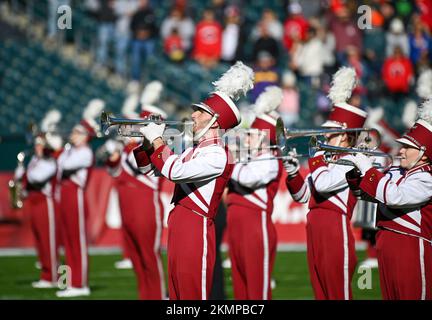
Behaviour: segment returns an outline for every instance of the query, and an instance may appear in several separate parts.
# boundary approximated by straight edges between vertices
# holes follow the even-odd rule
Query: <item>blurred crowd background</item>
[[[240,104],[247,123],[250,106],[266,85],[277,84],[283,88],[284,98],[279,110],[287,127],[308,127],[321,125],[331,108],[327,95],[332,74],[342,65],[354,67],[360,80],[350,102],[363,109],[380,107],[384,109],[384,118],[398,131],[403,132],[413,115],[413,106],[419,101],[415,89],[419,73],[432,67],[432,0],[371,0],[367,1],[343,0],[54,0],[0,0],[0,123],[0,148],[13,148],[21,139],[30,120],[38,122],[49,109],[57,108],[62,112],[64,129],[70,127],[79,120],[84,107],[91,98],[100,98],[106,101],[107,109],[119,113],[124,100],[136,93],[150,80],[160,80],[165,86],[161,105],[172,118],[180,119],[189,111],[188,106],[206,96],[212,89],[211,83],[236,60],[241,60],[252,66],[256,72],[255,87]],[[60,15],[57,10],[62,4],[72,7],[72,29],[60,30],[57,25]]]

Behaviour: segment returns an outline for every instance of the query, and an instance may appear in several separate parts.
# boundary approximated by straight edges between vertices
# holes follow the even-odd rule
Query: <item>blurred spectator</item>
[[[428,0],[416,0],[416,2],[420,12],[420,18],[426,29],[428,30],[429,34],[431,34],[432,32],[432,1]]]
[[[185,16],[184,11],[183,11],[176,7],[174,7],[171,11],[169,16],[165,18],[162,22],[161,29],[161,35],[164,40],[171,34],[173,29],[177,29],[178,33],[182,40],[182,45],[184,50],[189,51],[191,50],[192,43],[192,39],[195,31],[195,26],[193,20],[189,17]]]
[[[384,58],[383,52],[385,52],[386,48],[385,33],[383,29],[384,19],[380,12],[376,9],[372,9],[372,17],[371,21],[372,25],[372,28],[364,30],[363,47],[363,53],[373,75],[379,76],[381,72],[382,65]]]
[[[282,41],[284,29],[282,24],[277,18],[274,12],[270,9],[264,9],[263,13],[261,18],[253,29],[251,35],[252,40],[255,40],[261,37],[261,25],[265,25],[270,37],[271,37],[278,41]]]
[[[280,114],[286,127],[289,127],[296,123],[299,119],[300,103],[300,97],[299,92],[296,86],[296,78],[294,72],[288,71],[283,73],[282,77],[282,81],[283,99],[278,111]]]
[[[155,41],[154,37],[156,33],[155,17],[153,11],[149,6],[148,0],[139,0],[139,6],[137,12],[133,15],[130,27],[133,35],[132,48],[132,76],[133,80],[140,80],[141,74],[141,62],[143,57],[146,58],[152,55],[154,51]]]
[[[318,23],[316,25],[318,38],[320,38],[323,46],[322,51],[320,54],[324,64],[324,68],[327,73],[332,74],[334,73],[334,69],[336,61],[335,56],[335,51],[336,41],[333,33],[329,32],[325,27]]]
[[[114,10],[114,0],[109,0],[107,1],[99,1],[99,6],[96,12],[97,19],[99,23],[98,26],[98,42],[97,55],[96,59],[98,64],[102,66],[106,66],[108,55],[108,49],[109,43],[113,43],[114,39],[113,34],[114,36],[116,17]]]
[[[205,10],[203,14],[203,18],[197,25],[194,42],[194,51],[193,56],[200,65],[206,69],[210,69],[214,67],[218,62],[221,56],[222,38],[222,27],[215,19],[213,11],[209,10]]]
[[[359,94],[363,97],[365,97],[367,90],[366,84],[368,83],[369,71],[367,65],[362,58],[361,53],[355,46],[348,46],[346,50],[346,60],[344,60],[344,65],[354,68],[356,72],[357,77],[359,81],[357,87],[353,91],[354,94]]]
[[[334,34],[336,41],[336,54],[337,60],[340,64],[344,60],[344,56],[348,47],[353,46],[357,48],[360,52],[363,50],[362,41],[362,34],[356,23],[355,19],[351,19],[350,13],[347,7],[341,6],[337,8],[335,16],[331,18],[330,25],[330,31]]]
[[[279,57],[279,46],[277,40],[271,37],[268,31],[267,25],[265,23],[261,23],[260,26],[260,38],[257,39],[253,45],[253,61],[257,61],[258,57],[258,53],[259,53],[264,51],[269,53],[273,58],[277,60]]]
[[[222,25],[223,25],[225,17],[225,12],[227,5],[225,0],[212,0],[211,3],[211,5],[209,9],[213,11],[215,20]]]
[[[170,35],[164,39],[164,52],[171,61],[176,62],[180,62],[184,60],[185,56],[185,52],[182,39],[179,34],[178,30],[175,28],[173,28]]]
[[[268,51],[262,51],[257,54],[257,58],[256,63],[254,67],[255,77],[254,88],[250,92],[251,103],[254,103],[257,98],[264,90],[266,86],[273,85],[279,85],[279,73],[275,64],[275,59]]]
[[[300,4],[296,2],[294,2],[289,5],[289,10],[290,14],[286,20],[284,24],[284,44],[287,49],[290,50],[293,43],[294,39],[305,40],[306,36],[307,36],[308,24],[307,20],[303,17],[302,12],[302,8]]]
[[[423,56],[427,58],[432,59],[432,41],[430,36],[424,31],[422,23],[419,19],[413,18],[413,28],[414,28],[413,32],[409,34],[410,58],[412,63],[415,65],[420,61]]]
[[[57,35],[58,29],[57,23],[58,19],[58,8],[63,5],[70,5],[70,0],[50,0],[48,1],[49,9],[48,7],[49,12],[48,17],[48,37],[53,40],[56,35]]]
[[[114,11],[117,18],[115,28],[115,46],[116,50],[115,67],[117,73],[124,77],[128,76],[127,75],[126,67],[127,65],[127,52],[131,36],[130,28],[131,18],[134,13],[137,9],[138,5],[138,0],[116,0],[114,3]]]
[[[319,16],[322,9],[324,5],[324,1],[320,0],[284,0],[284,8],[286,8],[286,11],[289,15],[290,11],[290,4],[293,2],[298,2],[303,10],[302,10],[304,17],[308,19],[311,18]]]
[[[387,58],[384,63],[382,70],[382,77],[387,88],[390,93],[394,96],[400,97],[401,94],[405,94],[409,93],[410,85],[413,81],[414,71],[410,60],[404,55],[402,50],[399,46],[395,46],[393,55]]]
[[[236,60],[242,60],[242,52],[243,44],[245,41],[245,36],[241,24],[241,20],[240,13],[238,7],[230,6],[225,11],[226,16],[225,21],[225,25],[222,36],[222,51],[221,55],[222,61],[232,64]]]
[[[313,28],[309,28],[304,42],[295,41],[292,47],[291,55],[292,59],[290,64],[291,68],[301,76],[302,80],[309,84],[313,83],[318,84],[319,78],[323,71],[324,65],[324,56],[320,54],[324,51],[322,40],[318,38],[316,30]]]
[[[405,32],[403,22],[399,18],[395,18],[390,22],[390,26],[389,30],[386,35],[386,55],[387,57],[393,54],[396,47],[399,47],[402,51],[403,55],[408,56],[410,55],[409,48],[409,43],[408,36]]]

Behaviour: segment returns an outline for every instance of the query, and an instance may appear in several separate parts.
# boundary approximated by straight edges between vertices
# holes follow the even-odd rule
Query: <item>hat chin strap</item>
[[[217,120],[219,116],[218,114],[214,114],[212,118],[206,126],[200,131],[196,134],[194,135],[193,140],[194,142],[198,142],[208,131],[214,124]]]
[[[416,159],[409,164],[407,168],[409,170],[413,168],[423,156],[425,152],[425,148],[423,145],[420,149],[419,153]]]

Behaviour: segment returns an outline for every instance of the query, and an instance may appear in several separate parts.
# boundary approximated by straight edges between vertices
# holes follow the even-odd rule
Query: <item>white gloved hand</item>
[[[353,158],[353,160],[352,160],[356,167],[361,171],[362,175],[364,175],[369,169],[373,167],[373,162],[374,164],[375,158],[373,157],[369,157],[362,153],[357,153]]]
[[[161,124],[151,123],[147,125],[140,128],[140,131],[147,140],[151,143],[156,139],[162,136],[165,130],[165,124]]]
[[[287,156],[283,160],[283,165],[288,175],[291,176],[295,175],[299,170],[300,166],[299,164],[299,160],[295,157],[293,152],[289,152]]]

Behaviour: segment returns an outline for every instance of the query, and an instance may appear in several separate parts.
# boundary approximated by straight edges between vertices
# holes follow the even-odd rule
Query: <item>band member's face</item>
[[[87,134],[84,133],[78,130],[74,129],[71,134],[70,136],[70,140],[71,144],[77,147],[83,145],[87,142]]]
[[[399,152],[401,157],[400,162],[400,166],[403,168],[409,168],[409,167],[417,158],[419,154],[420,150],[417,149],[406,145],[404,145],[400,150]]]
[[[43,155],[44,146],[42,144],[38,143],[36,143],[34,149],[35,149],[35,153],[37,157],[42,157]]]
[[[212,115],[200,109],[196,109],[192,114],[191,116],[194,123],[193,126],[193,133],[197,133],[204,129],[209,122],[212,118]]]
[[[342,139],[343,134],[325,134],[325,136],[327,144],[331,145],[332,146],[339,146]]]

